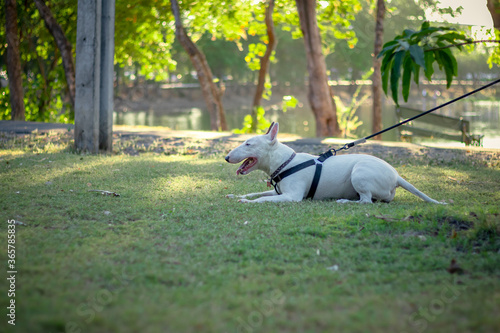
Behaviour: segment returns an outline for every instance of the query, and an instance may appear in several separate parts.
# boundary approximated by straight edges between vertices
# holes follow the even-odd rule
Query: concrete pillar
[[[101,75],[100,98],[100,111],[99,134],[99,150],[112,151],[112,135],[113,113],[114,104],[113,101],[114,53],[114,34],[115,12],[115,0],[102,0],[101,40]]]
[[[113,78],[114,27],[114,0],[78,0],[77,34],[76,57],[76,83],[75,106],[75,145],[77,150],[98,153],[99,149],[107,151],[112,149]]]

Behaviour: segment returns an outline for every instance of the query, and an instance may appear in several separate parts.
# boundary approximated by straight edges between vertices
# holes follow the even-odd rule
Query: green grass
[[[52,145],[49,151],[28,146],[0,150],[0,200],[2,245],[7,242],[7,220],[14,219],[25,225],[16,225],[16,327],[9,327],[4,313],[1,325],[17,332],[428,332],[494,332],[500,330],[500,168],[469,163],[430,165],[409,159],[395,165],[401,175],[432,197],[454,202],[446,206],[428,204],[399,188],[392,204],[340,205],[331,201],[270,204],[241,204],[224,196],[266,190],[263,173],[255,172],[245,177],[235,177],[236,166],[225,163],[223,156],[144,154],[137,156],[116,155],[104,156],[78,155]],[[452,258],[456,260],[465,273],[461,275],[447,273]],[[102,195],[90,189],[108,190],[118,193],[119,197]],[[7,249],[4,244],[0,257],[7,271]],[[9,289],[5,277],[0,284],[3,294]],[[9,300],[2,296],[0,306],[5,310]]]

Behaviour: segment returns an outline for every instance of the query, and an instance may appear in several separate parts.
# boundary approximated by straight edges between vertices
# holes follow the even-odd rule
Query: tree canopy
[[[191,75],[193,68],[184,52],[175,38],[175,27],[169,0],[140,0],[133,2],[116,0],[115,39],[115,65],[117,81],[125,84],[146,82],[192,82],[196,79]],[[257,77],[256,66],[266,41],[263,7],[250,0],[201,1],[185,0],[179,1],[185,25],[189,27],[190,36],[205,55],[216,79],[232,80],[239,83],[254,82]],[[60,51],[46,27],[34,3],[17,1],[17,5],[22,76],[27,120],[72,122],[73,116]],[[361,0],[333,1],[317,1],[317,21],[321,32],[322,48],[325,55],[329,79],[358,79],[373,66],[374,10],[373,1]],[[276,0],[273,16],[278,41],[269,71],[272,82],[303,85],[307,72],[305,52],[295,3],[291,0]],[[388,4],[385,26],[384,41],[390,41],[407,28],[417,32],[425,18],[425,6],[434,6],[434,1],[415,1],[393,0]],[[76,2],[68,0],[51,0],[45,2],[75,50],[76,32]],[[460,61],[465,55],[456,55],[458,72],[443,71],[443,77],[466,77],[485,70],[484,59],[491,53],[490,65],[494,67],[498,58],[498,47],[483,46],[470,58],[476,61]],[[0,119],[10,119],[9,90],[6,84],[6,37],[4,29],[0,29],[0,77],[1,81],[0,106]],[[415,67],[405,73],[405,66],[410,69],[410,65],[401,54],[397,62],[401,62],[399,79],[403,82],[399,87],[407,87],[409,74],[417,72]],[[434,58],[454,62],[445,56],[448,52],[444,49],[434,53]],[[5,7],[0,5],[0,19],[5,22]]]

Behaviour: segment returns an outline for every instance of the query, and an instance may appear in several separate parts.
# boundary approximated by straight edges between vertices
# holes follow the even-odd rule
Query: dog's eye
[[[250,146],[252,144],[248,142],[245,143],[246,146]]]

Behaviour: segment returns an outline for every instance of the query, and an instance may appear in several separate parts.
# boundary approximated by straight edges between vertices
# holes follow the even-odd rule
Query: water
[[[461,117],[470,121],[471,133],[484,135],[483,146],[489,148],[500,148],[500,101],[483,101],[463,100],[439,110],[435,113],[457,118]],[[210,130],[210,119],[207,111],[197,108],[186,108],[173,111],[141,111],[113,112],[114,124],[121,125],[165,126],[177,130]],[[303,137],[312,137],[316,136],[314,116],[305,102],[304,106],[289,110],[285,113],[277,108],[266,111],[267,120],[280,122],[280,131],[299,135]],[[363,137],[372,134],[371,103],[367,101],[355,113],[363,123],[354,133],[358,137]],[[244,117],[251,112],[249,108],[241,108],[237,109],[225,109],[229,128],[241,128]],[[420,97],[405,105],[423,111],[445,102],[447,100],[436,98],[424,98]],[[397,122],[394,106],[390,100],[385,100],[383,111],[383,128],[391,126]],[[393,130],[383,134],[383,140],[397,141],[397,131]],[[460,142],[456,144],[463,146]]]

